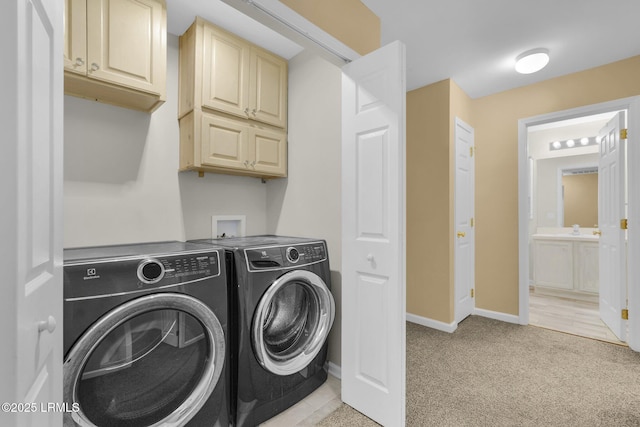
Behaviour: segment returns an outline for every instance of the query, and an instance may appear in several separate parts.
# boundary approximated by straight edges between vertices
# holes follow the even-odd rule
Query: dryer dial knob
[[[159,282],[164,277],[165,271],[164,267],[162,263],[154,259],[148,259],[141,262],[138,266],[137,273],[138,279],[142,282],[146,284],[154,284]]]
[[[298,250],[294,247],[288,247],[286,251],[286,256],[289,261],[293,263],[297,263],[299,261],[300,255]]]

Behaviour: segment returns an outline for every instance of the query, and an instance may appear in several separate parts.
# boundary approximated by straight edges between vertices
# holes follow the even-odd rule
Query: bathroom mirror
[[[562,204],[563,210],[561,218],[563,223],[562,226],[567,227],[577,224],[581,227],[597,227],[598,221],[598,171],[597,167],[588,167],[590,168],[572,169],[564,169],[562,172],[561,183],[562,193]]]

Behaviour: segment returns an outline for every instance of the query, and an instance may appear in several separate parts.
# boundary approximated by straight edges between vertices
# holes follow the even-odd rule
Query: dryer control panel
[[[221,276],[220,254],[217,250],[205,252],[164,255],[148,257],[132,257],[103,260],[88,260],[64,264],[64,298],[69,299],[119,295],[153,289],[166,289],[196,281]]]
[[[310,243],[280,246],[263,247],[244,250],[249,271],[256,271],[275,270],[293,268],[324,261],[327,259],[327,251],[324,242],[318,242],[316,243]]]

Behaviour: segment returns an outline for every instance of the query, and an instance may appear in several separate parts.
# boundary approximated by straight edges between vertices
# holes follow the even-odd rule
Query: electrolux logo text
[[[87,268],[86,273],[86,277],[85,275],[83,279],[86,280],[99,279],[100,277],[101,276],[97,273],[97,269],[95,268]]]

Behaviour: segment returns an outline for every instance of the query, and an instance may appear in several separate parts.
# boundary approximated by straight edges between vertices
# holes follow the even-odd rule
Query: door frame
[[[529,217],[528,194],[530,174],[528,157],[527,136],[528,127],[557,121],[627,109],[627,127],[629,131],[627,143],[628,182],[640,182],[640,158],[640,135],[634,131],[640,131],[640,95],[611,101],[524,118],[518,120],[518,214],[519,228],[518,232],[519,246],[519,323],[526,326],[529,322]],[[629,347],[635,351],[640,351],[640,266],[636,263],[627,263],[628,298],[629,318],[628,322],[629,330],[627,341]],[[629,259],[640,259],[640,186],[628,186],[628,246],[627,255]]]

